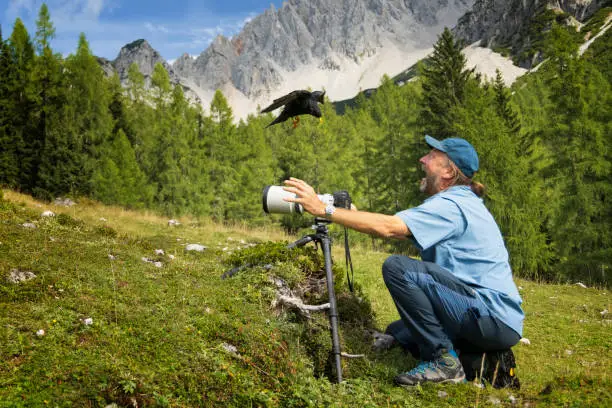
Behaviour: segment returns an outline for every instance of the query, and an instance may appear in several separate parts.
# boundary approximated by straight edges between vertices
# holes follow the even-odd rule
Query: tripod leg
[[[341,354],[338,327],[338,314],[334,286],[331,255],[331,243],[329,237],[325,236],[321,238],[321,243],[325,260],[326,277],[330,308],[330,320],[332,343],[332,351],[334,355],[337,378],[338,383],[342,382]]]

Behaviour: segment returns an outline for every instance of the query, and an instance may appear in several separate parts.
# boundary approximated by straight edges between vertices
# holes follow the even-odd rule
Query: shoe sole
[[[431,380],[428,380],[414,384],[407,384],[395,382],[395,384],[404,387],[413,387],[427,383],[440,384],[454,384],[467,383],[465,376],[462,376],[462,377],[444,380],[435,382]]]

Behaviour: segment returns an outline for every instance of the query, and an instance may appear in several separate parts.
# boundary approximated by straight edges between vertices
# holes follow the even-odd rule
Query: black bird
[[[270,112],[284,105],[284,108],[278,117],[265,128],[283,122],[292,117],[294,118],[293,127],[297,127],[299,120],[299,115],[305,114],[309,114],[318,118],[322,116],[318,103],[324,103],[324,98],[325,92],[316,91],[312,92],[304,90],[296,90],[275,100],[271,105],[261,111],[261,113],[265,113]]]

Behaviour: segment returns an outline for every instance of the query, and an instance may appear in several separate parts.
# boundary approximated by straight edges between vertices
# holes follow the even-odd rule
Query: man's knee
[[[401,255],[392,255],[386,259],[382,266],[383,279],[387,285],[399,279],[403,280],[414,281],[416,278],[416,273],[420,272],[419,263],[420,261]]]

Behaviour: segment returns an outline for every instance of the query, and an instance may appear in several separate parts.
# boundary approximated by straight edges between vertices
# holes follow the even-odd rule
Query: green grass
[[[367,358],[344,361],[345,382],[337,386],[322,376],[329,339],[326,316],[316,316],[308,322],[291,313],[278,313],[269,307],[276,287],[267,278],[272,273],[296,284],[302,277],[299,265],[311,265],[306,251],[292,262],[275,261],[272,271],[255,267],[223,281],[219,276],[249,250],[236,251],[247,243],[292,240],[274,228],[251,230],[243,226],[221,226],[209,221],[183,218],[179,227],[169,227],[166,219],[150,213],[126,211],[85,201],[72,208],[55,207],[7,190],[0,209],[0,407],[31,406],[143,406],[180,407],[203,406],[363,406],[491,406],[496,399],[508,407],[510,395],[518,399],[520,406],[611,406],[612,326],[608,317],[599,313],[612,307],[608,290],[519,281],[527,315],[524,334],[532,343],[515,347],[521,391],[480,389],[470,384],[455,386],[427,386],[410,390],[392,386],[395,373],[413,367],[414,361],[397,348],[386,353],[373,353],[364,330],[373,324],[381,330],[398,316],[381,278],[380,267],[387,254],[355,246],[352,251],[355,274],[364,301],[358,302],[347,294],[339,272],[337,278],[343,346],[350,353],[365,353]],[[16,285],[5,280],[13,268],[36,273],[36,279]],[[185,252],[185,243],[199,243],[210,247],[203,253]],[[65,215],[41,219],[40,215],[46,208]],[[339,246],[333,250],[338,265],[343,265],[342,250]],[[142,256],[164,263],[162,269],[142,261]],[[25,222],[35,222],[37,229],[23,228]],[[225,350],[228,345],[236,347],[237,353]],[[165,255],[155,255],[155,249],[164,249]],[[85,318],[93,319],[93,325],[84,325]],[[45,336],[35,335],[42,328]]]

